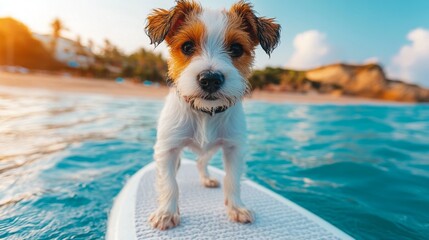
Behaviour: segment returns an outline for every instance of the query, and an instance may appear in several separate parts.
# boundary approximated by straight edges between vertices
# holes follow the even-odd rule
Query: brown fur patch
[[[254,50],[257,44],[254,39],[250,38],[248,33],[243,26],[243,20],[239,15],[228,13],[228,18],[227,31],[226,29],[224,44],[227,51],[233,43],[238,43],[242,45],[244,51],[243,55],[237,58],[232,58],[234,66],[236,67],[244,78],[248,78],[251,73],[251,68],[253,63],[254,57]]]
[[[152,13],[147,17],[147,24],[145,28],[146,32],[146,33],[149,37],[151,41],[151,44],[155,44],[155,46],[159,44],[163,41],[167,34],[170,28],[169,17],[170,19],[170,11],[169,11],[165,9],[154,9]]]
[[[234,4],[231,8],[229,12],[242,20],[241,24],[243,29],[248,33],[250,37],[256,45],[259,43],[266,53],[270,55],[272,51],[276,48],[279,42],[281,29],[280,25],[274,22],[274,19],[270,18],[260,17],[256,17],[251,4],[244,1],[239,1],[238,3]]]
[[[169,79],[173,82],[179,77],[181,72],[186,68],[193,56],[198,55],[201,51],[201,44],[204,34],[204,26],[196,17],[202,12],[202,8],[199,4],[192,0],[176,0],[176,6],[169,10],[161,9],[156,9],[148,16],[147,21],[146,32],[151,40],[151,44],[159,45],[165,39],[170,48],[169,71]],[[192,56],[186,56],[182,53],[181,46],[188,41],[192,41],[196,46],[196,50]]]
[[[190,15],[197,14],[201,12],[202,8],[199,4],[192,0],[176,0],[176,6],[169,10],[163,9],[154,9],[152,13],[147,17],[147,24],[145,28],[146,32],[150,39],[152,44],[158,45],[165,39],[169,37],[173,37],[178,30],[179,30],[186,20]]]
[[[258,28],[258,36],[260,43],[261,46],[269,56],[273,50],[277,47],[280,39],[280,34],[281,28],[279,24],[275,23],[273,18],[270,18],[260,17],[257,22]]]
[[[256,46],[259,42],[258,35],[257,36],[258,31],[257,24],[257,18],[254,13],[253,8],[251,4],[244,1],[239,1],[239,2],[235,4],[231,7],[229,12],[230,14],[230,18],[233,17],[239,19],[240,21],[241,28],[247,32],[254,43]]]
[[[205,37],[205,27],[203,23],[195,16],[194,16],[187,20],[180,30],[176,33],[174,37],[165,39],[170,47],[170,58],[168,63],[169,71],[168,70],[169,77],[173,82],[177,80],[180,76],[180,75],[189,64],[193,57],[200,55],[202,51],[202,42]],[[195,49],[194,53],[190,56],[185,55],[182,51],[181,46],[188,41],[192,41],[195,45]]]

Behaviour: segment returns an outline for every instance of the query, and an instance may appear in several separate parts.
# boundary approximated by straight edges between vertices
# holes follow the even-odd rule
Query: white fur
[[[231,59],[225,51],[223,44],[227,20],[224,12],[204,11],[200,16],[206,26],[207,38],[204,42],[203,54],[193,59],[177,81],[176,87],[172,88],[166,99],[166,103],[161,113],[158,125],[158,131],[154,157],[157,164],[158,209],[151,215],[150,220],[153,226],[162,229],[173,227],[179,223],[178,195],[179,191],[176,179],[176,173],[180,160],[180,153],[186,146],[198,154],[198,168],[202,182],[207,186],[216,186],[216,180],[211,179],[207,170],[208,161],[219,148],[223,148],[226,175],[224,181],[225,201],[230,218],[235,221],[244,222],[252,221],[251,213],[245,208],[240,198],[240,180],[245,152],[246,134],[246,125],[241,100],[246,90],[246,82],[232,63]],[[225,82],[218,94],[219,100],[209,101],[197,97],[203,94],[196,80],[199,73],[208,69],[222,72],[225,76]],[[226,106],[230,107],[224,112],[218,113],[213,116],[195,109],[194,107],[208,110],[220,106]],[[185,96],[196,96],[193,107],[185,100]],[[225,100],[232,98],[233,102]]]

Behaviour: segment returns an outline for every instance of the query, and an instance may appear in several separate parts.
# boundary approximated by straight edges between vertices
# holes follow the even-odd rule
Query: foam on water
[[[257,102],[245,102],[249,133],[249,151],[247,165],[247,177],[298,203],[356,238],[378,238],[391,239],[399,236],[411,238],[426,238],[429,234],[429,187],[429,105],[387,106],[356,105],[348,106],[288,104],[273,104]],[[105,235],[107,217],[114,198],[129,177],[139,169],[151,161],[156,133],[156,121],[162,106],[162,101],[157,101],[71,94],[54,94],[46,92],[26,92],[0,89],[0,238],[21,239],[67,239],[71,238],[100,239]],[[217,154],[211,164],[222,168],[221,155]],[[192,153],[186,152],[186,157],[193,157]]]

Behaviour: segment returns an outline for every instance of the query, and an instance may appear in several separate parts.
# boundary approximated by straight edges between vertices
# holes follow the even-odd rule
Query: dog
[[[172,9],[155,9],[147,18],[146,33],[155,47],[164,41],[168,44],[170,56],[168,63],[168,81],[171,87],[158,121],[157,138],[154,148],[154,159],[156,163],[156,186],[158,194],[158,209],[148,217],[152,227],[163,230],[175,227],[180,221],[178,201],[179,193],[176,175],[180,162],[181,151],[186,147],[198,154],[197,164],[201,182],[206,188],[219,187],[219,182],[210,176],[207,167],[209,160],[220,147],[223,151],[224,167],[226,174],[224,178],[224,195],[227,214],[231,221],[248,224],[254,220],[252,212],[244,206],[240,196],[240,179],[243,171],[246,148],[246,124],[241,100],[250,90],[250,85],[247,79],[251,73],[255,49],[259,44],[269,56],[279,43],[281,26],[271,18],[257,17],[250,2],[241,1],[236,3],[228,10],[217,10],[205,9],[198,3],[192,0],[178,0]]]

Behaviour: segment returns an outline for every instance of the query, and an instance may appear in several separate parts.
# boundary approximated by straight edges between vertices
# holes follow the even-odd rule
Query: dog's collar
[[[213,107],[211,111],[200,109],[195,109],[200,111],[206,113],[212,116],[216,115],[215,114],[223,112],[227,110],[229,108],[225,106],[221,106],[221,107],[214,108]]]
[[[191,104],[191,108],[195,109],[194,110],[202,112],[211,115],[209,116],[213,116],[218,113],[221,113],[227,110],[229,108],[226,106],[222,106],[214,108],[213,107],[211,111],[208,110],[195,108]],[[167,77],[166,80],[167,85],[170,87],[174,87],[174,81],[169,77]]]

